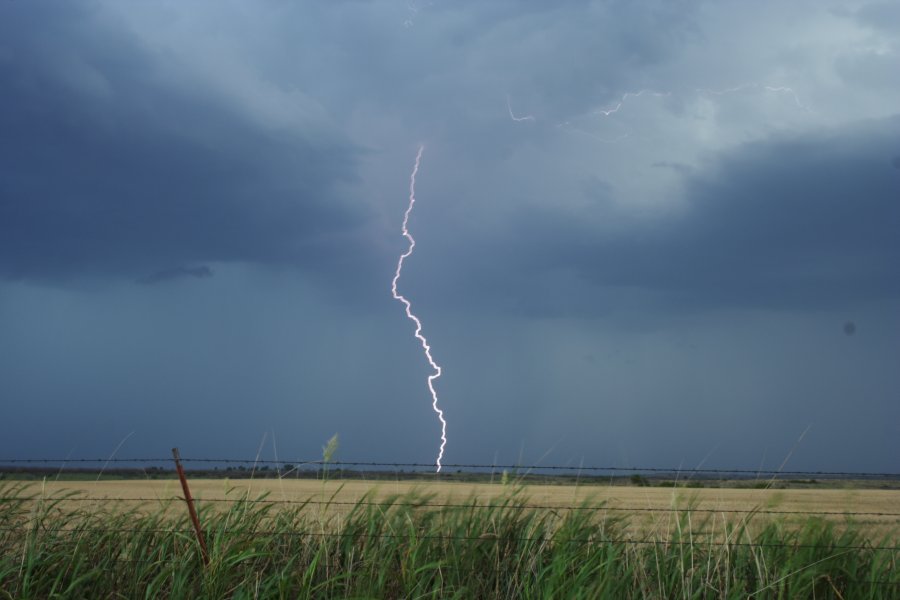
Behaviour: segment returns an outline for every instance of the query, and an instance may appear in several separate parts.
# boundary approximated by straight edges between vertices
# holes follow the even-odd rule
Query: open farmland
[[[711,517],[714,525],[733,522],[755,512],[753,522],[758,524],[776,519],[802,525],[811,515],[839,524],[850,522],[874,535],[900,529],[900,490],[846,489],[757,489],[638,487],[615,485],[529,485],[515,488],[497,483],[476,483],[388,481],[320,481],[305,479],[195,479],[189,485],[198,505],[221,509],[232,501],[263,498],[278,506],[304,505],[318,515],[344,514],[360,501],[379,503],[391,498],[415,498],[416,503],[439,504],[488,505],[509,498],[512,490],[517,491],[512,504],[551,510],[590,508],[595,515],[628,517],[633,528],[645,530],[668,526],[680,510],[689,509],[700,515]],[[156,511],[162,501],[182,497],[181,487],[176,479],[161,480],[117,480],[31,483],[22,490],[25,494],[48,498],[67,497],[88,506],[100,507],[138,508],[144,511]],[[184,511],[184,504],[176,504],[168,510]]]
[[[300,597],[612,597],[749,597],[894,598],[900,584],[897,572],[900,492],[893,490],[837,489],[684,489],[591,485],[584,486],[352,481],[197,479],[191,482],[209,552],[206,567],[176,480],[61,482],[5,484],[0,512],[0,591],[8,597]]]

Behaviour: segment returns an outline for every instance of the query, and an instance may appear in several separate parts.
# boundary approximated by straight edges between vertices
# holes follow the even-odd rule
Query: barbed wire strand
[[[900,513],[849,511],[785,511],[753,509],[656,508],[652,507],[562,506],[521,504],[433,503],[403,502],[284,500],[243,498],[239,499],[197,499],[205,503],[246,502],[275,504],[360,505],[385,507],[402,506],[417,508],[477,508],[614,511],[625,512],[671,512],[832,516],[900,517]],[[824,471],[706,468],[691,469],[658,467],[633,467],[457,463],[443,465],[448,469],[468,469],[528,471],[562,471],[574,473],[653,473],[679,475],[691,474],[719,474],[783,476],[794,475],[832,477],[900,478],[900,473],[849,471]],[[698,545],[718,547],[735,547],[845,550],[900,551],[900,546],[784,544],[702,540],[573,538],[560,540],[549,537],[530,537],[508,538],[493,536],[425,535],[411,539],[487,541],[543,542],[591,544],[672,545]],[[297,470],[301,468],[352,467],[381,467],[423,469],[434,469],[433,463],[358,461],[300,461],[215,458],[183,458],[184,463],[247,465],[280,465]],[[87,528],[44,528],[0,527],[0,531],[44,534],[72,532],[85,533],[145,533],[193,536],[192,531],[171,529]],[[0,459],[0,465],[19,464],[75,464],[102,463],[133,464],[170,464],[171,458],[98,458],[30,459]],[[302,537],[392,539],[408,537],[392,534],[348,533],[297,531],[256,531],[252,532],[222,532],[234,535],[258,537]],[[71,501],[172,502],[182,498],[16,498],[2,497],[0,501]],[[117,557],[111,560],[124,563],[175,563],[174,559],[130,559]],[[878,585],[900,585],[898,581],[858,580],[851,583]],[[707,533],[697,532],[700,537]]]
[[[710,473],[751,475],[787,475],[900,478],[900,473],[886,472],[802,470],[781,470],[734,468],[697,468],[693,469],[665,467],[572,466],[568,465],[525,465],[503,464],[461,463],[443,464],[444,469],[480,469],[531,471],[603,472],[687,474]],[[188,463],[259,465],[289,465],[293,468],[306,467],[333,467],[344,466],[367,467],[385,467],[423,469],[435,469],[434,463],[412,462],[341,461],[310,460],[306,461],[241,459],[227,458],[181,458],[182,462]],[[172,463],[172,458],[75,458],[61,459],[39,458],[20,458],[0,459],[0,466],[16,464],[121,463]]]
[[[820,511],[753,509],[725,509],[686,507],[682,508],[572,505],[525,504],[453,503],[368,501],[308,500],[297,500],[257,498],[202,498],[195,497],[194,501],[199,504],[208,503],[247,503],[281,505],[368,506],[386,508],[393,506],[419,508],[465,508],[519,510],[552,510],[683,513],[754,514],[821,516],[858,516],[881,517],[900,517],[899,512],[849,511]],[[99,503],[114,502],[183,502],[183,497],[118,497],[114,498],[98,497],[38,497],[0,497],[0,501],[43,502],[95,502]]]

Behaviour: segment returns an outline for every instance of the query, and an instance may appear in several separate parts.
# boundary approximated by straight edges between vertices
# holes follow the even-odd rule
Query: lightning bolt
[[[607,117],[619,111],[626,102],[629,97],[639,97],[645,95],[651,95],[657,97],[666,97],[671,95],[671,92],[657,92],[649,90],[641,90],[637,92],[626,92],[617,103],[614,107],[607,109],[598,109],[594,114],[601,114]]]
[[[764,90],[772,92],[785,92],[791,94],[796,104],[801,110],[809,112],[809,108],[801,103],[798,95],[792,88],[784,86],[777,87],[769,86],[764,86]]]
[[[802,103],[799,96],[793,88],[785,86],[779,86],[761,85],[757,83],[745,83],[734,87],[717,90],[702,88],[696,90],[698,93],[715,95],[719,96],[739,92],[750,89],[761,89],[768,92],[779,93],[786,93],[791,95],[797,107],[805,112],[809,112],[810,108]]]
[[[810,108],[802,103],[798,94],[793,88],[786,86],[774,86],[755,83],[743,83],[737,86],[721,89],[697,88],[693,91],[698,94],[720,96],[753,90],[760,90],[764,92],[788,94],[792,97],[796,106],[804,112],[810,112]],[[610,117],[620,111],[628,102],[629,98],[635,98],[646,95],[657,97],[667,97],[673,95],[672,91],[662,92],[644,89],[634,92],[625,92],[616,103],[606,108],[596,109],[588,114]],[[628,132],[612,139],[604,138],[586,130],[573,127],[571,120],[556,124],[556,127],[583,134],[605,143],[616,143],[627,137]],[[507,95],[507,105],[510,117],[515,121],[530,120],[535,119],[531,115],[524,117],[517,117],[513,114]]]
[[[620,111],[627,102],[629,98],[635,98],[647,95],[657,97],[667,97],[672,95],[671,91],[661,92],[646,89],[633,92],[625,92],[617,103],[608,108],[595,110],[590,114],[608,117]],[[604,143],[615,144],[629,136],[627,132],[614,138],[605,138],[585,130],[573,127],[571,121],[565,121],[556,125],[557,128],[561,128],[586,135]]]
[[[408,15],[407,19],[404,21],[403,26],[407,28],[414,26],[415,22],[414,21],[415,16],[417,15],[419,11],[414,1],[407,3],[407,7]]]
[[[513,112],[511,107],[510,98],[507,94],[507,106],[509,115],[511,119],[516,122],[529,121],[534,121],[535,117],[529,114],[521,117],[517,117]]]
[[[442,369],[433,359],[430,346],[422,333],[422,325],[420,319],[412,313],[410,301],[398,292],[397,286],[405,259],[411,255],[416,244],[415,240],[408,230],[408,221],[415,204],[415,185],[424,146],[420,146],[416,155],[414,167],[410,176],[409,195],[409,203],[404,215],[401,228],[402,234],[409,242],[409,247],[399,258],[391,287],[393,298],[403,303],[405,307],[406,316],[415,324],[415,336],[421,343],[427,360],[434,372],[428,376],[427,381],[432,398],[432,406],[441,424],[441,442],[436,462],[437,473],[441,471],[441,462],[447,440],[446,435],[446,422],[443,411],[438,407],[438,396],[434,386],[434,381],[442,375]]]

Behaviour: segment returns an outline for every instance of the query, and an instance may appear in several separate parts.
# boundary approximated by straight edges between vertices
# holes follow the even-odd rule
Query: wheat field
[[[595,508],[601,516],[628,516],[633,528],[665,529],[675,515],[687,508],[722,522],[733,522],[752,512],[757,525],[777,519],[789,524],[805,522],[810,514],[837,523],[851,521],[854,525],[875,535],[887,533],[900,527],[900,489],[760,489],[641,487],[596,484],[570,485],[505,485],[498,483],[333,480],[321,481],[306,479],[198,479],[190,481],[191,492],[198,504],[227,505],[229,500],[264,498],[277,504],[309,503],[307,508],[332,514],[345,512],[361,500],[378,502],[399,497],[414,497],[417,503],[487,505],[515,492],[517,504],[560,510],[574,507]],[[159,502],[183,497],[178,479],[161,480],[118,480],[35,482],[24,487],[24,494],[47,498],[74,497],[87,504],[157,510]],[[181,510],[183,505],[173,504],[168,510]]]

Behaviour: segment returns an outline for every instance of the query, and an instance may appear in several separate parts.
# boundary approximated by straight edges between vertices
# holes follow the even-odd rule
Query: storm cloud
[[[359,226],[366,214],[336,190],[342,182],[352,180],[359,150],[340,132],[317,123],[301,106],[283,128],[267,127],[192,78],[193,74],[125,34],[93,2],[61,6],[40,4],[5,8],[0,78],[4,83],[0,112],[3,142],[0,146],[0,271],[9,278],[63,278],[89,275],[129,277],[173,263],[212,261],[257,261],[311,266],[328,248],[327,238]]]
[[[663,294],[666,299],[695,308],[725,307],[823,308],[869,300],[897,300],[900,288],[895,266],[900,263],[900,246],[896,233],[900,227],[900,178],[890,167],[889,156],[900,138],[900,117],[856,124],[830,132],[786,139],[772,139],[743,145],[714,160],[700,175],[687,175],[684,187],[684,205],[677,215],[659,221],[636,220],[625,235],[617,234],[594,240],[591,231],[575,221],[561,223],[550,214],[536,215],[524,239],[573,239],[571,244],[558,245],[554,253],[529,257],[533,263],[542,262],[548,268],[570,267],[581,277],[601,287],[628,287]],[[551,246],[538,242],[539,249]]]
[[[900,23],[894,2],[532,1],[336,1],[323,3],[155,2],[78,1],[0,3],[0,396],[4,403],[0,452],[28,455],[103,453],[133,431],[122,453],[152,453],[190,439],[199,453],[251,455],[263,432],[277,438],[283,456],[314,458],[325,439],[340,432],[343,457],[430,462],[438,430],[425,385],[426,363],[389,285],[406,240],[399,234],[415,151],[425,145],[410,227],[418,243],[398,283],[420,317],[444,374],[437,384],[448,416],[449,461],[536,460],[551,450],[549,462],[697,464],[715,448],[709,463],[756,467],[762,458],[779,463],[803,430],[813,425],[792,460],[800,468],[897,470],[900,305],[900,113]]]

